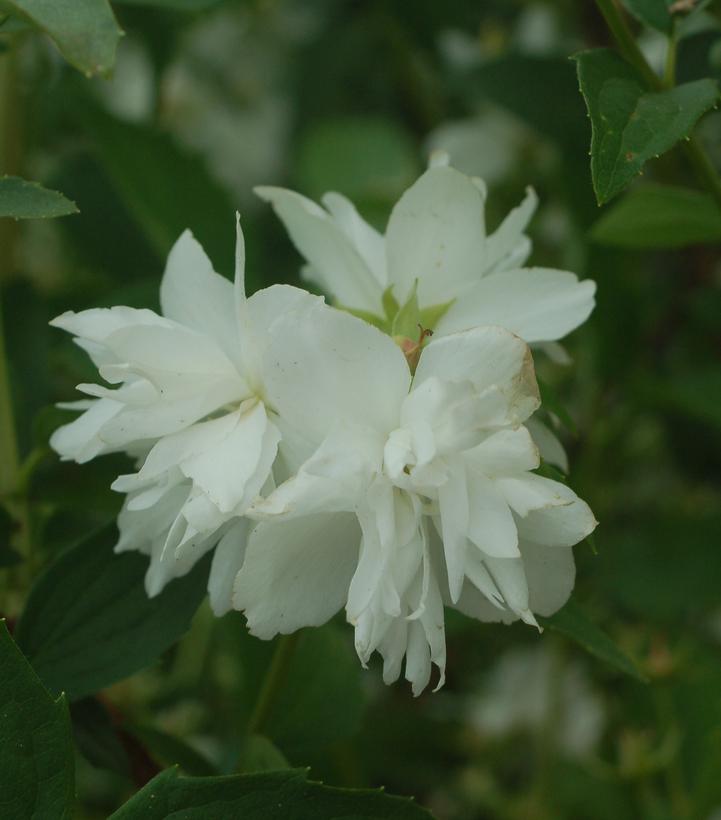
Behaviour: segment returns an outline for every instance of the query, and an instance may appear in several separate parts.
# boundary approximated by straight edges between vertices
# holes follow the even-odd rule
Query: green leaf
[[[207,778],[180,777],[175,769],[170,769],[158,775],[111,816],[110,820],[165,820],[172,816],[181,817],[185,820],[309,820],[431,820],[431,814],[408,799],[391,796],[377,790],[353,790],[336,788],[309,781],[305,770],[290,770],[256,774]]]
[[[4,621],[0,621],[0,743],[0,802],[3,818],[49,818],[67,820],[73,817],[74,787],[74,756],[67,705],[64,694],[54,701],[10,636]]]
[[[428,329],[433,331],[438,323],[455,301],[454,299],[447,302],[427,307],[420,311],[420,323],[424,329]]]
[[[550,617],[539,618],[540,624],[572,639],[593,655],[624,673],[642,682],[647,682],[647,678],[632,659],[627,656],[614,642],[611,638],[591,621],[586,616],[574,601],[569,601],[563,608]]]
[[[605,212],[593,226],[590,232],[591,239],[601,244],[634,249],[667,248],[678,248],[697,243],[715,243],[721,241],[721,211],[711,195],[680,187],[648,184],[633,189],[613,207]]]
[[[392,335],[415,340],[419,338],[421,319],[421,314],[418,302],[417,293],[418,281],[416,278],[411,292],[407,300],[400,308],[395,316],[392,326]]]
[[[137,553],[115,555],[112,548],[116,537],[114,528],[107,528],[66,551],[39,576],[33,586],[17,627],[16,638],[41,678],[51,691],[66,691],[71,699],[77,699],[97,691],[151,664],[186,632],[193,616],[205,594],[209,559],[201,562],[187,575],[170,583],[159,597],[148,599],[143,586],[149,558]]]
[[[665,152],[687,136],[700,117],[718,102],[719,92],[718,84],[712,79],[697,80],[662,92],[648,92],[632,68],[611,49],[597,49],[583,52],[576,56],[580,89],[585,99],[592,126],[591,167],[594,190],[599,204],[605,203],[627,186],[648,160]]]
[[[352,646],[345,632],[334,624],[329,624],[320,629],[304,630],[289,664],[286,683],[278,695],[263,731],[292,760],[302,760],[310,749],[326,746],[349,737],[359,731],[365,706],[365,700],[362,684],[362,671]]]
[[[117,45],[123,33],[119,27],[107,0],[5,0],[5,6],[51,37],[66,60],[89,77],[96,73],[107,74],[114,64]]]
[[[200,158],[177,145],[170,136],[147,127],[118,120],[98,108],[86,94],[80,93],[69,100],[74,113],[83,124],[92,140],[96,154],[116,190],[162,259],[185,229],[190,227],[219,271],[232,273],[234,264],[235,210],[230,196],[211,176]],[[173,183],[182,180],[182,191]],[[247,283],[248,291],[254,288]]]
[[[672,16],[669,9],[672,0],[622,0],[623,4],[630,13],[640,22],[649,27],[668,34],[671,30]]]
[[[61,217],[79,212],[76,205],[60,193],[44,188],[37,183],[24,180],[20,178],[5,176],[0,179],[0,218],[29,219]]]
[[[387,321],[391,326],[400,308],[398,302],[393,293],[393,285],[389,285],[384,291],[382,297],[382,304]]]

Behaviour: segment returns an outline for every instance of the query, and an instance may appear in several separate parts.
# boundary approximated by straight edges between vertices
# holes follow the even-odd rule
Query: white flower
[[[445,672],[444,601],[482,620],[535,622],[533,613],[550,614],[566,601],[574,582],[572,546],[592,531],[596,523],[590,510],[568,487],[532,473],[539,464],[538,451],[523,423],[540,404],[529,347],[519,338],[499,327],[480,327],[432,340],[422,351],[414,376],[399,346],[374,327],[346,313],[318,304],[304,312],[289,312],[275,322],[264,365],[266,394],[286,423],[301,431],[316,452],[287,480],[248,513],[263,519],[250,535],[244,564],[235,582],[234,606],[245,611],[251,632],[264,638],[324,622],[345,605],[348,620],[355,626],[356,649],[364,665],[376,649],[384,656],[384,680],[395,681],[406,657],[405,675],[417,695],[429,683],[432,662]]]
[[[469,177],[448,166],[447,155],[436,155],[429,169],[403,195],[391,213],[385,237],[365,222],[348,199],[334,192],[323,196],[324,209],[295,192],[273,187],[259,187],[256,193],[271,203],[308,264],[303,273],[331,295],[339,306],[384,319],[383,295],[389,290],[400,306],[408,299],[417,279],[419,307],[427,312],[437,336],[484,325],[496,325],[509,329],[529,343],[556,342],[586,320],[594,306],[595,283],[589,280],[580,283],[573,273],[545,268],[523,268],[532,246],[524,232],[538,201],[531,188],[521,205],[511,211],[496,231],[487,236],[484,216],[486,189],[481,179]]]
[[[261,361],[273,320],[284,312],[318,300],[304,291],[286,286],[273,286],[246,299],[244,288],[244,242],[238,223],[235,284],[218,275],[197,241],[186,231],[171,250],[159,293],[163,316],[151,311],[120,307],[63,314],[51,323],[74,334],[110,385],[79,385],[80,390],[94,399],[79,404],[84,414],[52,435],[51,444],[63,458],[84,462],[102,453],[124,451],[141,458],[138,472],[117,478],[114,489],[128,494],[119,518],[120,538],[116,550],[139,549],[152,557],[145,584],[149,595],[158,594],[169,580],[187,572],[202,555],[222,540],[215,554],[210,586],[213,607],[219,614],[230,607],[230,589],[220,569],[225,567],[231,580],[241,565],[247,523],[237,520],[263,488],[272,489],[272,469],[281,436],[276,415],[265,402]]]

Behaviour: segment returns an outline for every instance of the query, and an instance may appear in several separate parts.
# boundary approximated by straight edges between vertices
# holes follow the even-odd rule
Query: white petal
[[[528,584],[522,558],[503,558],[489,557],[484,560],[508,607],[516,613],[521,619],[530,624],[537,625],[530,610],[530,604]]]
[[[440,320],[435,330],[438,335],[444,335],[480,325],[491,324],[506,328],[530,343],[559,340],[587,319],[594,307],[595,283],[589,279],[580,283],[575,275],[564,271],[540,268],[531,268],[497,273],[483,278],[459,296]]]
[[[239,329],[243,374],[255,390],[262,393],[263,387],[263,358],[271,337],[273,323],[280,317],[289,312],[298,312],[310,309],[323,301],[321,297],[315,296],[302,289],[286,285],[274,285],[258,291],[251,296],[240,310],[241,318]]]
[[[299,468],[297,474],[278,486],[267,498],[258,500],[249,511],[253,517],[281,516],[285,518],[293,518],[319,512],[353,511],[358,506],[370,482],[373,472],[379,467],[382,439],[367,428],[357,428],[347,425],[337,425],[329,434],[313,455]]]
[[[255,188],[257,194],[273,205],[274,210],[285,226],[293,243],[317,273],[321,284],[327,287],[336,301],[345,306],[369,311],[382,315],[382,297],[383,289],[345,233],[324,210],[307,198],[288,190],[271,187]]]
[[[531,511],[526,517],[516,519],[519,535],[522,539],[533,543],[550,546],[567,547],[573,546],[591,533],[597,525],[595,518],[588,505],[574,494],[575,500],[563,506],[550,507]]]
[[[559,482],[531,473],[523,475],[501,477],[496,480],[495,484],[513,510],[520,516],[524,517],[533,510],[571,505],[578,500],[576,494],[567,486]]]
[[[487,238],[485,252],[484,266],[486,274],[496,270],[504,270],[510,267],[509,260],[516,269],[522,266],[526,260],[531,249],[530,243],[523,233],[537,207],[538,199],[533,189],[529,187],[522,203],[510,211],[496,231]]]
[[[386,234],[386,245],[389,283],[394,286],[394,295],[402,305],[417,278],[420,306],[441,304],[456,296],[463,285],[475,278],[482,267],[485,231],[484,222],[484,198],[478,187],[466,176],[450,167],[431,167],[403,195],[392,211]]]
[[[209,598],[211,607],[215,615],[220,617],[232,608],[233,585],[236,577],[242,566],[244,560],[250,522],[245,518],[241,518],[230,528],[220,540],[214,551],[208,583]]]
[[[526,426],[536,445],[543,460],[567,473],[569,469],[568,457],[562,443],[551,429],[535,417],[526,420]]]
[[[233,287],[230,281],[215,272],[211,262],[200,245],[187,229],[176,242],[169,254],[160,290],[160,301],[163,314],[180,324],[213,338],[233,361],[238,347],[238,335],[233,296]]]
[[[244,564],[235,581],[233,601],[235,608],[244,610],[252,634],[267,639],[278,633],[288,634],[304,626],[319,626],[332,617],[344,604],[357,558],[360,533],[353,513],[318,514],[287,522],[265,521],[258,523],[249,540]]]
[[[324,195],[322,199],[323,204],[332,215],[336,223],[348,238],[380,285],[384,290],[387,286],[387,276],[384,237],[361,217],[353,204],[345,197],[337,193],[331,192]]]
[[[490,480],[484,476],[469,470],[468,477],[468,491],[470,515],[468,529],[468,536],[485,555],[509,558],[519,555],[516,524],[506,501]]]
[[[103,428],[111,419],[115,418],[122,409],[123,405],[110,399],[103,398],[93,402],[89,408],[73,421],[55,430],[50,438],[50,446],[60,455],[63,460],[73,460],[79,463],[85,463],[100,454],[112,451],[114,448],[106,444],[100,437]]]
[[[449,336],[432,340],[423,350],[414,378],[414,385],[421,385],[425,379],[435,376],[443,380],[460,382],[470,380],[479,392],[494,387],[500,391],[507,406],[508,419],[509,423],[522,423],[540,404],[530,348],[519,338],[501,327],[479,327]]]
[[[182,462],[181,469],[212,501],[223,514],[234,511],[238,514],[246,511],[238,506],[248,504],[256,497],[268,477],[277,449],[279,434],[276,428],[269,423],[262,402],[257,402],[253,408],[230,414],[235,423],[230,432],[201,450],[197,450]],[[205,428],[217,424],[220,419],[202,424]]]
[[[528,430],[523,425],[514,429],[502,429],[491,434],[478,445],[465,453],[465,458],[472,465],[474,469],[490,477],[508,475],[535,469],[539,466],[539,453]]]
[[[549,616],[558,610],[568,601],[575,583],[575,565],[572,547],[551,547],[521,542],[521,550],[530,593],[530,609],[538,615]]]
[[[318,303],[310,310],[285,314],[273,324],[271,341],[266,352],[264,369],[266,393],[271,406],[292,425],[319,444],[338,421],[365,426],[387,433],[397,426],[401,402],[408,389],[410,375],[404,355],[391,338],[360,319]]]
[[[467,540],[470,523],[469,497],[464,464],[460,458],[450,465],[448,481],[439,488],[439,502],[442,538],[446,562],[451,601],[456,602],[460,596],[465,573],[465,558],[468,544]],[[473,505],[478,501],[474,496]]]

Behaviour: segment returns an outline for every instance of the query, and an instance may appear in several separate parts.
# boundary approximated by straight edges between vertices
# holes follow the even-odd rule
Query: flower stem
[[[639,73],[652,91],[661,91],[667,89],[664,81],[654,72],[641,51],[626,20],[614,0],[596,0],[596,4],[608,26],[622,55]],[[690,136],[682,143],[682,147],[699,183],[703,187],[713,196],[717,203],[721,208],[721,181],[717,170],[700,144],[694,137]],[[669,42],[671,69],[667,60],[666,75],[672,70],[675,75],[675,43]]]
[[[262,732],[272,711],[279,693],[285,681],[293,654],[300,636],[300,632],[296,632],[290,635],[286,635],[279,638],[269,667],[265,675],[262,686],[249,721],[247,730],[249,735]]]

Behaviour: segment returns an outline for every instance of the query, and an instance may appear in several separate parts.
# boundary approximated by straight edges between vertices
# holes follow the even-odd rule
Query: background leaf
[[[539,620],[542,625],[573,639],[593,655],[628,675],[642,682],[647,682],[647,677],[629,657],[614,643],[612,639],[584,614],[574,601],[570,601],[560,610],[553,615]]]
[[[73,817],[74,787],[74,757],[67,706],[64,695],[54,701],[9,635],[4,621],[0,621],[0,740],[0,802],[3,818],[42,818],[68,820]]]
[[[669,33],[671,29],[672,16],[669,10],[672,0],[621,0],[626,9],[638,20],[647,26],[658,30],[664,33]]]
[[[304,770],[293,770],[218,778],[180,778],[175,770],[167,770],[156,777],[120,809],[111,816],[110,820],[162,820],[180,811],[184,820],[239,820],[341,820],[431,820],[431,815],[410,800],[391,796],[378,791],[339,789],[308,781]]]
[[[143,584],[148,558],[135,552],[115,556],[112,549],[116,537],[114,528],[106,528],[96,535],[67,550],[38,577],[31,591],[16,631],[17,641],[50,691],[66,691],[72,700],[93,693],[149,665],[185,633],[205,593],[209,563],[207,559],[201,562],[187,575],[170,583],[159,597],[148,599]]]
[[[719,86],[713,79],[702,79],[660,92],[647,92],[631,67],[611,49],[597,49],[576,54],[580,88],[585,99],[592,125],[591,166],[593,183],[599,205],[605,203],[622,190],[640,172],[647,161],[664,153],[689,134],[698,119],[718,102]]]
[[[27,181],[17,177],[0,177],[0,217],[11,217],[15,219],[30,219],[59,217],[73,214],[78,212],[76,204],[57,192],[44,188],[37,183]]]
[[[710,195],[682,187],[649,184],[634,188],[616,204],[604,213],[591,229],[590,238],[599,243],[621,247],[641,249],[652,248],[677,248],[698,243],[711,243],[721,241],[721,209]]]
[[[107,0],[4,0],[7,7],[27,20],[54,40],[65,59],[88,76],[107,73],[113,65],[117,46],[122,34]]]

